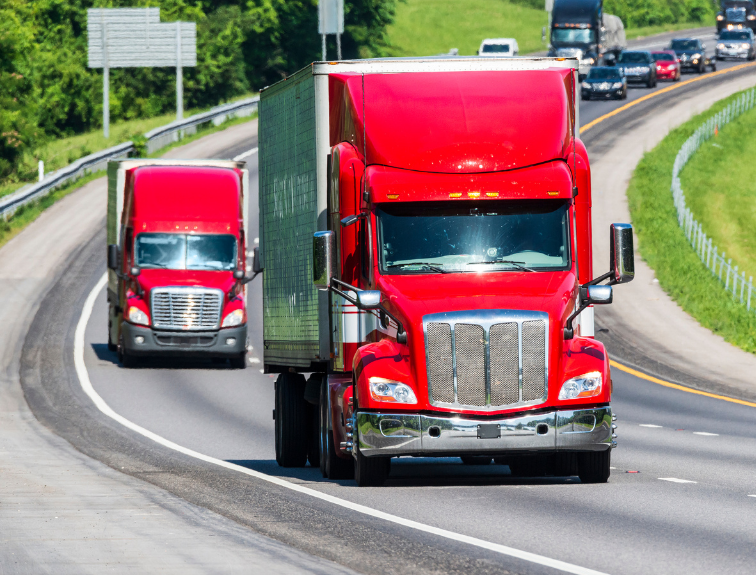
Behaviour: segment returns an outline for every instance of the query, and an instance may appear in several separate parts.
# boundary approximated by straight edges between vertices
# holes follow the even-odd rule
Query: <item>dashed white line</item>
[[[661,428],[664,426],[652,424],[639,424],[640,427],[653,428]]]
[[[660,480],[677,483],[697,483],[696,481],[688,480],[677,478],[670,477],[668,478],[657,478]]]
[[[167,448],[204,462],[237,472],[332,504],[361,514],[447,539],[467,544],[508,556],[576,575],[607,575],[594,570],[547,557],[414,521],[346,500],[270,475],[200,453],[175,443],[134,423],[113,410],[93,388],[84,359],[85,337],[86,328],[97,297],[107,283],[107,273],[100,279],[88,296],[84,304],[74,335],[74,364],[81,387],[101,412],[131,430]]]
[[[749,494],[748,497],[752,497],[756,498],[756,494]]]
[[[255,147],[233,158],[233,161],[241,161],[250,156],[258,152],[258,147]]]
[[[693,432],[693,434],[704,436],[718,436],[720,435],[716,433],[702,432]]]

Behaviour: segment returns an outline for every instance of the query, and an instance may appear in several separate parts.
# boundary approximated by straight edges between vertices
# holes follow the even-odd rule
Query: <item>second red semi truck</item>
[[[132,159],[109,162],[107,229],[108,255],[108,347],[117,352],[122,365],[129,368],[146,356],[177,356],[230,361],[233,368],[246,367],[247,339],[246,284],[251,278],[245,278],[248,173],[243,162],[216,160],[186,160]]]
[[[609,231],[612,257],[608,273],[595,277],[592,268],[591,189],[588,155],[577,135],[578,62],[574,59],[459,59],[387,60],[317,63],[262,91],[260,106],[260,193],[265,372],[278,374],[275,397],[276,457],[281,466],[319,465],[324,476],[336,479],[354,476],[359,485],[380,485],[388,478],[391,458],[409,456],[461,457],[464,463],[502,463],[518,476],[577,475],[585,482],[607,481],[614,438],[609,360],[604,346],[593,338],[593,305],[612,302],[612,285],[633,279],[632,227],[615,223]]]

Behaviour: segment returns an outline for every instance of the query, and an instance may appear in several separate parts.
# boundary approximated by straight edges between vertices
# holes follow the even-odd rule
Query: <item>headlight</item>
[[[586,89],[590,89],[590,84],[587,82],[582,82],[581,84],[582,88]]]
[[[563,400],[568,400],[580,398],[594,397],[601,393],[602,381],[602,376],[600,372],[590,372],[581,376],[570,379],[564,382],[559,393],[558,399]]]
[[[725,48],[724,44],[721,43],[716,45],[717,49],[721,49],[720,50]]]
[[[372,377],[368,379],[372,399],[376,401],[385,402],[411,404],[416,404],[417,400],[413,391],[410,387],[403,383],[378,377]]]
[[[138,308],[134,306],[130,306],[127,313],[127,320],[132,323],[142,325],[149,326],[149,320],[147,316],[143,311]]]
[[[237,326],[242,324],[243,320],[243,310],[237,309],[230,313],[223,319],[222,326],[220,326],[224,328]]]
[[[749,20],[756,20],[756,15],[750,14],[752,15],[748,15],[747,18]]]
[[[748,49],[749,48],[749,44],[745,43],[744,43],[740,46],[744,49]]]
[[[616,82],[612,84],[612,88],[615,89],[619,89],[623,87],[623,83],[621,82]]]
[[[698,59],[702,56],[701,55],[700,53],[696,53],[691,56],[694,59]]]
[[[592,57],[586,57],[584,60],[585,63],[592,66],[595,64],[595,59]]]
[[[724,16],[720,14],[721,15],[717,15],[716,19],[719,21],[720,21],[724,20]],[[751,17],[752,16],[749,16],[749,20]]]

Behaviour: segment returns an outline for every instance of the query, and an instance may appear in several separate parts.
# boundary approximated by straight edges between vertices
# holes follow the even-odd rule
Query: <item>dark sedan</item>
[[[634,82],[639,83],[645,83],[648,88],[655,87],[657,82],[656,63],[649,51],[623,51],[620,55],[617,61],[617,67],[621,68],[628,83]]]
[[[583,100],[589,100],[592,98],[608,98],[625,99],[627,96],[627,83],[623,73],[622,69],[615,67],[592,67],[586,78],[581,84],[581,95]]]
[[[669,49],[674,51],[679,59],[682,70],[693,70],[703,74],[708,66],[713,70],[717,70],[715,60],[706,56],[706,46],[702,43],[700,39],[684,38],[680,38],[671,40]]]

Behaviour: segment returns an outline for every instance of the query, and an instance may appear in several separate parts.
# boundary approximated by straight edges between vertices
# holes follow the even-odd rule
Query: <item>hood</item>
[[[203,271],[181,270],[151,269],[142,269],[138,279],[139,284],[148,295],[153,288],[164,287],[200,287],[214,289],[220,289],[224,294],[229,292],[236,282],[231,271]]]

